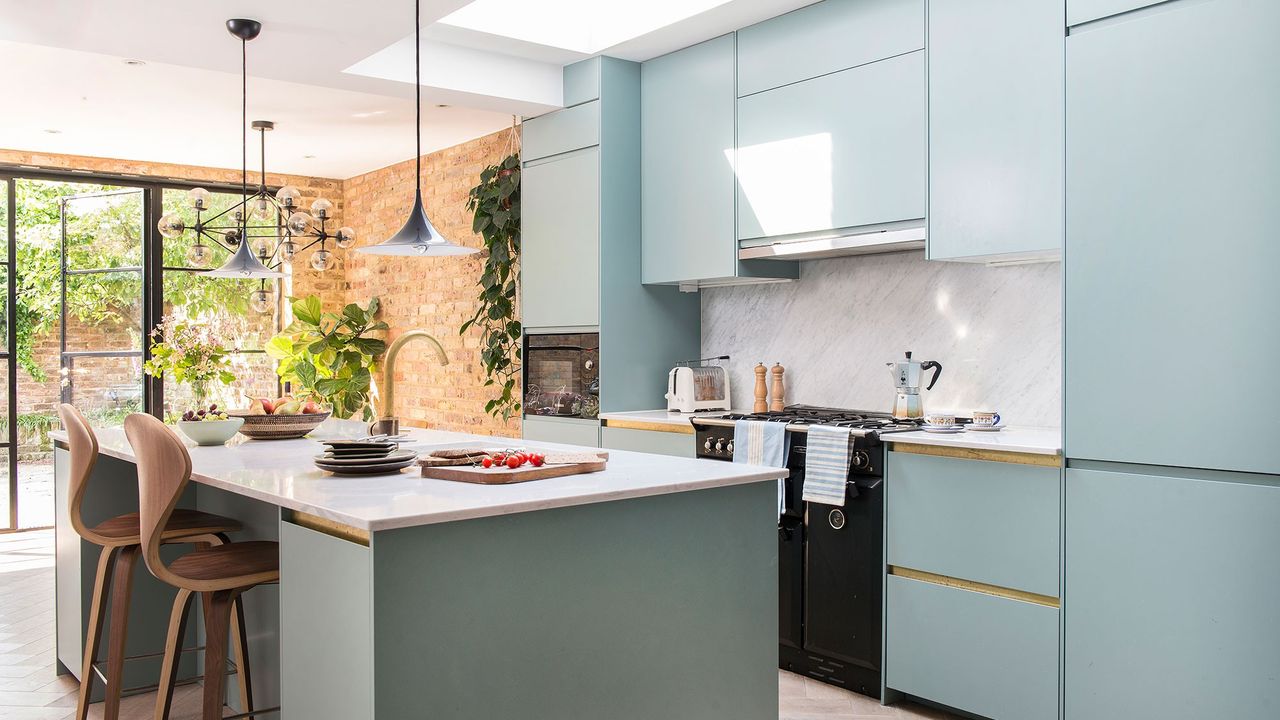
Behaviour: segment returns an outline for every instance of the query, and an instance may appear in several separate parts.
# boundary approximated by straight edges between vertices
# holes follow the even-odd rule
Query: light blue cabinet
[[[600,98],[601,70],[604,61],[602,57],[599,56],[565,66],[563,73],[563,101],[565,106],[569,107]]]
[[[1073,32],[1067,41],[1067,220],[1065,263],[1065,440],[1067,457],[1159,465],[1280,473],[1280,445],[1269,422],[1252,420],[1280,405],[1280,386],[1269,378],[1274,359],[1280,356],[1279,288],[1280,158],[1280,46],[1273,31],[1280,26],[1280,3],[1263,0],[1170,3],[1167,10]],[[1206,436],[1199,423],[1177,421],[1190,413],[1229,425],[1231,430]]]
[[[1167,0],[1066,0],[1067,23],[1072,26],[1159,4]]]
[[[607,419],[601,430],[601,448],[624,450],[689,458],[695,457],[695,439],[693,433],[668,432],[619,427],[610,427]]]
[[[1280,565],[1274,559],[1280,542],[1280,478],[1223,473],[1069,468],[1066,472],[1065,629],[1064,702],[1066,720],[1145,717],[1166,720],[1197,720],[1204,717],[1273,718],[1280,715],[1280,645],[1277,641],[1276,599],[1280,597]]]
[[[522,175],[522,321],[526,329],[561,327],[587,327],[599,325],[600,258],[599,151],[593,147],[525,165]]]
[[[1058,720],[1059,609],[1038,604],[890,575],[886,587],[885,684],[892,689],[996,720]],[[1126,716],[1101,713],[1092,718],[1117,718]],[[1127,717],[1158,717],[1139,713]]]
[[[744,97],[738,101],[738,239],[794,235],[909,220],[923,220],[926,213],[925,53],[919,51]]]
[[[744,96],[924,48],[924,0],[825,0],[740,30],[738,34],[738,96]]]
[[[576,418],[559,418],[527,416],[522,421],[522,437],[528,442],[545,442],[592,447],[600,447],[599,421]]]
[[[1062,0],[971,0],[967,2],[930,2],[928,9],[929,184],[928,255],[930,259],[983,261],[1019,258],[1053,258],[1060,257],[1063,233],[1065,33]]]

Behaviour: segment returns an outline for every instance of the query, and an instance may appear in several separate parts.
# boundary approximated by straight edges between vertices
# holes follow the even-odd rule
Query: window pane
[[[163,284],[164,313],[186,318],[206,317],[214,313],[239,319],[240,331],[235,349],[248,350],[260,350],[277,331],[279,306],[278,284],[268,281],[265,287],[272,296],[271,309],[263,314],[250,308],[250,295],[261,287],[261,281],[206,277],[194,272],[179,270],[165,270]]]
[[[66,279],[67,351],[140,350],[142,330],[142,276],[134,271],[67,275]]]
[[[67,267],[71,270],[122,267],[139,267],[142,262],[142,231],[144,219],[142,209],[142,191],[134,189],[116,189],[88,192],[65,196],[66,250]]]
[[[65,381],[69,384],[71,400],[86,416],[93,425],[120,425],[127,414],[141,410],[142,400],[142,361],[140,357],[78,357],[67,359]]]

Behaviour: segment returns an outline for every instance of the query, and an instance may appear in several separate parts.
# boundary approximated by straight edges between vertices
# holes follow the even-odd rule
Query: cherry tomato
[[[511,456],[506,459],[506,464],[509,469],[515,469],[522,465],[523,463],[518,456]]]
[[[545,458],[543,455],[534,453],[530,458],[529,461],[534,467],[541,467],[545,462]]]
[[[506,455],[501,453],[500,453],[492,457],[495,464],[504,464],[506,460]]]
[[[516,453],[515,457],[519,459],[522,464],[528,461],[529,455],[522,451]]]
[[[481,463],[483,467],[487,469],[492,467],[495,461],[490,457],[484,457]]]

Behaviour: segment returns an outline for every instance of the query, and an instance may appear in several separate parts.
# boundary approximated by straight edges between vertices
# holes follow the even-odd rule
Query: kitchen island
[[[315,440],[249,441],[239,438],[226,446],[190,448],[194,480],[180,504],[241,519],[247,528],[232,540],[267,539],[280,541],[281,583],[245,595],[257,706],[280,704],[285,718],[476,718],[753,719],[776,718],[777,535],[776,481],[786,470],[614,451],[604,472],[504,486],[488,486],[424,479],[409,471],[384,476],[338,477],[319,471],[311,461],[323,448]],[[97,547],[79,540],[66,519],[66,437],[54,432],[58,511],[57,632],[59,669],[77,671]],[[120,428],[99,430],[101,453],[84,507],[89,522],[137,509],[135,457]],[[130,654],[159,651],[173,591],[140,571],[131,609]],[[412,449],[518,446],[518,440],[411,429]],[[154,683],[154,669],[143,662],[129,669],[128,685]],[[583,449],[539,443],[549,449]]]

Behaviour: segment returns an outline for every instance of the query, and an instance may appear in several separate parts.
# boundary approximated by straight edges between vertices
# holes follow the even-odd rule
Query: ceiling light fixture
[[[135,59],[124,59],[122,62],[127,65],[132,66],[141,66],[146,65],[146,62],[141,60]]]
[[[207,241],[233,253],[221,267],[201,273],[209,277],[261,279],[260,287],[252,293],[250,304],[257,312],[268,312],[274,305],[274,297],[266,288],[266,279],[284,277],[281,267],[299,252],[318,244],[319,248],[311,255],[310,264],[316,271],[332,268],[336,260],[326,245],[330,239],[340,248],[350,247],[355,241],[354,230],[345,226],[331,233],[325,225],[331,221],[333,202],[319,197],[310,206],[310,213],[301,210],[298,204],[302,194],[296,187],[286,185],[273,194],[266,187],[265,133],[275,128],[272,121],[247,122],[247,42],[257,37],[261,29],[260,22],[246,19],[227,20],[227,30],[242,41],[242,197],[240,202],[207,218],[203,214],[210,211],[211,195],[205,188],[194,188],[187,193],[190,205],[195,212],[195,223],[189,227],[179,213],[165,214],[158,223],[159,232],[166,238],[177,238],[190,228],[195,234],[195,243],[188,249],[187,260],[195,268],[205,267],[213,255]],[[252,195],[247,191],[247,130],[249,126],[260,133],[261,172],[259,185]]]
[[[467,255],[477,253],[477,249],[460,246],[450,242],[434,228],[427,216],[422,199],[421,151],[421,121],[420,0],[414,0],[415,8],[414,20],[415,28],[415,133],[416,143],[415,202],[406,223],[395,235],[379,244],[357,248],[357,252],[382,255],[403,256],[428,256]]]
[[[56,135],[62,133],[62,131],[58,129],[54,129],[50,128],[51,129],[43,129],[46,134]]]

